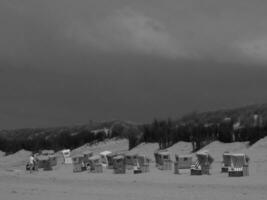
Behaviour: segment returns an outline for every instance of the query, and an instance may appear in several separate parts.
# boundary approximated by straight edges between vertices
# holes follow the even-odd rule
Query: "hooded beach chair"
[[[38,162],[36,163],[38,163],[38,167],[39,169],[43,169],[44,171],[48,171],[52,170],[52,168],[53,164],[54,164],[49,156],[43,155],[41,155],[37,157]]]
[[[144,173],[149,172],[149,158],[147,156],[143,155],[138,155],[137,158],[137,163],[139,166],[143,174]]]
[[[100,153],[101,161],[103,167],[108,168],[109,166],[108,155],[109,155],[113,152],[109,151],[104,151]]]
[[[229,167],[228,172],[229,177],[235,177],[248,176],[249,174],[249,167],[248,163],[249,157],[244,154],[232,154],[231,157],[231,167]]]
[[[84,164],[87,170],[88,166],[89,168],[90,162],[91,161],[89,161],[92,156],[93,156],[93,152],[89,150],[87,150],[83,152],[84,159],[83,160]]]
[[[139,155],[135,154],[129,153],[127,155],[126,153],[125,159],[126,165],[126,169],[130,170],[133,169],[134,165],[135,167],[137,163],[137,156]]]
[[[125,156],[123,155],[120,155],[113,157],[113,165],[114,173],[117,174],[125,174],[126,172],[126,167]]]
[[[222,158],[223,158],[221,170],[222,173],[227,173],[229,168],[231,165],[231,153],[228,152],[224,152]]]
[[[175,157],[174,168],[174,172],[175,174],[179,174],[180,172],[180,170],[189,170],[191,168],[192,164],[192,156],[190,155],[177,155],[176,153]]]
[[[106,155],[108,163],[107,167],[108,169],[112,169],[115,167],[113,166],[114,164],[113,158],[117,156],[118,154],[114,152],[110,152],[112,153]]]
[[[213,161],[213,159],[207,151],[201,151],[203,152],[198,152],[196,155],[197,158],[193,165],[191,167],[191,175],[202,175],[204,174],[209,175],[210,173],[210,168]]]
[[[143,173],[149,172],[149,159],[144,155],[137,155],[136,162],[134,168],[133,167],[134,171],[133,169],[134,174]]]
[[[61,151],[61,155],[63,159],[63,164],[72,164],[71,152],[70,149],[65,149]]]
[[[159,150],[154,153],[156,165],[157,168],[161,170],[172,170],[172,161],[170,157],[170,152],[166,150]]]
[[[94,156],[93,156],[89,158],[90,172],[95,173],[102,173],[103,171],[103,167],[101,161],[101,157],[100,155],[96,155]]]
[[[86,170],[86,167],[84,163],[84,155],[80,154],[73,156],[72,159],[73,168],[73,172],[81,172]]]

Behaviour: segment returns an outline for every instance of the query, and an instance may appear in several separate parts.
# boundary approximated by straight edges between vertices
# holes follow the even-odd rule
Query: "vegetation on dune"
[[[0,131],[0,150],[9,153],[13,153],[21,149],[24,149],[36,152],[43,149],[52,149],[56,151],[67,148],[72,149],[76,148],[83,145],[87,143],[91,144],[102,141],[106,139],[113,138],[127,138],[129,130],[136,126],[132,123],[119,121],[111,121],[109,122],[91,122],[87,125],[75,126],[67,127],[45,128],[39,128],[8,130],[4,130]]]
[[[229,110],[221,110],[212,112],[198,113],[194,112],[187,115],[176,121],[170,119],[166,120],[154,120],[152,124],[143,125],[143,142],[158,142],[160,148],[164,149],[180,141],[192,142],[193,149],[194,151],[198,150],[209,143],[216,140],[227,143],[241,141],[249,141],[251,145],[263,137],[267,136],[267,104],[262,105],[255,105]]]
[[[180,141],[192,142],[194,152],[213,141],[218,140],[224,142],[249,141],[251,145],[263,137],[267,136],[267,104],[263,105],[254,105],[236,109],[201,113],[194,112],[187,115],[178,120],[155,120],[150,124],[139,125],[127,122],[120,121],[100,122],[91,122],[87,125],[79,126],[38,129],[30,129],[4,130],[0,131],[0,150],[8,153],[12,153],[22,149],[33,151],[38,151],[42,149],[47,149],[60,150],[66,148],[74,149],[87,143],[95,143],[110,138],[128,138],[129,142],[129,150],[142,142],[158,142],[160,148],[164,149]]]

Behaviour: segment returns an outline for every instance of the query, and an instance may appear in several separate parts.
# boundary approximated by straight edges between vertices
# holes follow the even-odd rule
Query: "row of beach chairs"
[[[211,155],[210,155],[208,151],[203,151],[196,153],[196,159],[193,163],[192,155],[176,155],[174,163],[174,173],[179,174],[181,170],[185,169],[190,170],[191,175],[210,175],[211,164],[213,163],[213,159]],[[229,177],[234,177],[249,176],[249,159],[247,155],[240,153],[235,153],[225,152],[222,157],[223,157],[221,172],[224,173],[228,173]],[[170,153],[166,150],[160,150],[155,152],[155,159],[156,167],[161,170],[172,170],[172,161],[170,157]]]
[[[126,154],[122,152],[113,153],[111,152],[106,151],[101,153],[97,155],[93,155],[93,152],[89,151],[87,151],[82,154],[76,155],[72,157],[73,171],[73,172],[77,172],[88,171],[94,173],[101,173],[103,172],[103,168],[112,169],[115,174],[125,174],[127,169],[129,170],[133,170],[134,175],[135,174],[140,173],[144,173],[149,172],[149,160],[146,156],[142,155],[134,154]]]
[[[63,163],[72,163],[73,167],[73,172],[77,172],[88,171],[94,173],[103,173],[103,168],[112,169],[115,174],[125,174],[127,170],[132,170],[134,174],[149,172],[149,166],[150,160],[145,155],[133,154],[122,152],[113,153],[109,151],[102,152],[96,155],[91,151],[86,151],[82,153],[71,157],[71,162],[66,159],[68,162]],[[159,150],[154,153],[156,167],[161,170],[171,170],[174,165],[174,173],[179,175],[182,170],[190,170],[190,175],[209,175],[213,159],[207,150],[196,153],[196,159],[193,163],[193,159],[191,155],[175,155],[175,162],[171,160],[170,152],[166,150]],[[227,173],[231,177],[249,176],[249,159],[247,155],[239,153],[235,153],[225,152],[222,156],[222,162],[221,173]],[[39,169],[43,168],[45,170],[52,170],[52,167],[57,165],[57,158],[53,152],[49,152],[43,151],[37,156],[38,166]],[[70,152],[66,152],[69,154],[64,157],[70,158]]]

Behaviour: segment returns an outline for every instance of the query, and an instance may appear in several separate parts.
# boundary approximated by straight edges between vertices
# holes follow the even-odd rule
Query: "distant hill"
[[[189,114],[184,116],[180,119],[179,118],[178,122],[186,122],[195,121],[202,124],[207,123],[221,123],[224,118],[228,117],[232,119],[234,121],[240,120],[243,124],[248,124],[252,122],[254,114],[258,114],[262,119],[264,124],[266,124],[267,120],[267,104],[253,104],[255,105],[250,105],[242,107],[231,109],[224,109],[213,111],[199,113],[195,112],[193,112]]]
[[[42,149],[50,149],[59,150],[65,148],[74,149],[88,143],[91,144],[110,138],[127,138],[129,141],[129,150],[143,142],[149,142],[158,143],[160,148],[167,148],[176,143],[182,141],[196,143],[196,146],[192,149],[196,150],[213,141],[218,140],[222,142],[226,142],[249,141],[251,145],[263,137],[267,136],[267,103],[260,105],[251,105],[234,109],[222,110],[199,113],[195,112],[186,115],[179,119],[175,120],[170,119],[166,120],[155,120],[149,124],[139,124],[131,122],[117,120],[97,122],[98,121],[91,121],[87,124],[83,125],[48,128],[31,128],[8,130],[0,130],[0,150],[5,152],[12,153],[22,149],[33,151],[38,151]],[[239,121],[239,126],[238,132],[234,130],[233,125]],[[259,123],[255,124],[255,114],[257,114]],[[231,119],[226,124],[224,119]]]
[[[49,128],[31,128],[8,130],[0,130],[0,150],[12,153],[17,151],[21,149],[36,151],[43,149],[51,149],[58,150],[64,148],[76,148],[86,143],[92,143],[101,141],[106,139],[115,137],[124,138],[128,137],[127,133],[128,133],[130,129],[137,129],[138,125],[134,123],[117,120],[107,121],[102,122],[92,121],[89,123],[84,125],[70,126],[57,127]]]
[[[251,105],[234,109],[229,109],[214,111],[200,113],[194,112],[188,114],[177,120],[167,119],[169,120],[159,120],[155,119],[151,124],[147,124],[143,126],[143,142],[155,142],[159,143],[159,147],[163,149],[167,148],[178,142],[182,141],[191,142],[193,146],[193,151],[196,151],[213,141],[219,140],[218,141],[227,143],[248,141],[251,145],[267,135],[267,104],[260,105]]]

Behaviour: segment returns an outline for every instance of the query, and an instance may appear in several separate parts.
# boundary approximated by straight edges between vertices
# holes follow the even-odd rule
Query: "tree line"
[[[13,153],[21,149],[23,149],[35,152],[45,149],[52,149],[56,151],[67,148],[72,149],[76,148],[85,144],[91,144],[112,138],[127,138],[129,142],[129,149],[133,148],[142,142],[155,142],[159,144],[160,149],[165,149],[178,142],[183,141],[192,143],[193,149],[195,152],[211,142],[216,140],[227,143],[249,141],[251,145],[267,135],[267,122],[263,120],[267,118],[267,104],[264,108],[259,107],[255,113],[255,107],[251,106],[247,108],[227,111],[219,111],[208,113],[191,113],[178,120],[166,119],[168,120],[159,120],[155,119],[151,124],[135,124],[126,122],[118,121],[95,123],[92,122],[88,125],[68,127],[51,128],[45,129],[22,129],[6,131],[0,131],[0,150],[9,153]],[[104,132],[99,131],[96,135],[92,130],[104,128],[102,127],[106,127],[111,131],[108,135]]]
[[[154,142],[158,143],[160,149],[165,149],[178,142],[183,141],[187,142],[191,142],[193,147],[193,151],[196,151],[200,149],[211,142],[217,140],[225,143],[249,141],[251,145],[263,137],[267,136],[267,124],[250,124],[236,125],[237,123],[232,120],[223,120],[217,123],[204,123],[198,122],[194,120],[183,121],[178,123],[170,119],[166,120],[155,120],[151,124],[147,124],[142,126],[143,135],[142,142]]]
[[[72,128],[74,127],[69,127],[49,129],[21,129],[9,131],[4,131],[0,132],[0,150],[5,152],[8,154],[16,152],[23,149],[35,152],[46,149],[51,149],[56,151],[64,149],[74,149],[81,146],[85,144],[92,144],[97,143],[103,141],[107,139],[116,138],[126,138],[128,137],[127,133],[129,132],[127,128],[119,122],[115,123],[105,124],[102,125],[106,127],[109,126],[109,129],[112,125],[112,130],[108,134],[104,131],[100,131],[103,127],[98,126],[98,131],[94,133],[93,128],[84,127]]]

